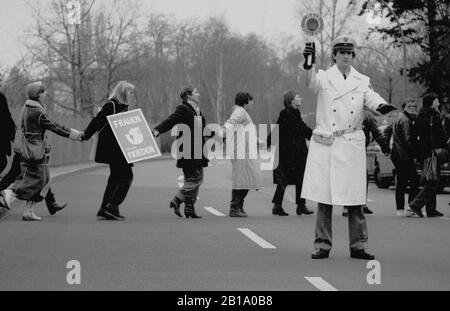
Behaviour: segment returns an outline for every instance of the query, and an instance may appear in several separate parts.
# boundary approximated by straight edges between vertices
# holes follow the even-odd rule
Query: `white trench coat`
[[[341,130],[354,130],[341,136],[336,136],[331,146],[318,143],[311,139],[305,172],[302,191],[302,198],[329,205],[353,206],[366,204],[366,159],[365,136],[362,130],[363,112],[364,106],[374,111],[382,104],[387,103],[380,95],[373,91],[368,77],[358,72],[352,67],[346,80],[335,64],[327,71],[320,70],[316,73],[315,68],[309,71],[303,72],[303,77],[308,87],[318,95],[316,118],[316,129],[322,132],[331,133]]]
[[[232,189],[240,189],[257,190],[262,188],[262,184],[261,165],[258,153],[258,142],[261,142],[257,136],[256,128],[248,112],[242,107],[236,105],[232,109],[231,115],[224,125],[227,139],[227,157],[231,158],[232,170]],[[232,130],[236,130],[241,127],[246,127],[254,130],[247,133],[253,137],[246,137],[241,141],[237,138],[237,134]],[[241,156],[238,156],[240,152],[241,150],[242,152]]]

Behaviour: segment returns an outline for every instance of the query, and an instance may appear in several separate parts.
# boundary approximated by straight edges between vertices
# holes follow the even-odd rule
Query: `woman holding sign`
[[[110,174],[104,194],[100,209],[97,214],[98,219],[115,220],[125,220],[125,217],[120,214],[119,210],[119,206],[125,199],[133,180],[132,164],[128,164],[124,156],[107,120],[107,116],[128,111],[129,105],[135,86],[125,81],[122,81],[117,84],[109,98],[109,101],[104,105],[99,113],[92,120],[84,132],[83,140],[89,140],[94,134],[98,132],[98,139],[97,148],[95,154],[95,162],[109,164],[110,168]]]

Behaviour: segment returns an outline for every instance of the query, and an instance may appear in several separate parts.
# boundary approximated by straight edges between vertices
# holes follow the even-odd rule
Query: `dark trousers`
[[[279,205],[282,205],[282,203],[287,185],[279,184],[278,184],[273,198],[272,203]],[[299,206],[305,206],[306,200],[302,198],[301,197],[302,188],[302,184],[297,184],[296,186],[295,184],[296,196],[296,204]]]
[[[249,190],[247,189],[232,189],[232,197],[230,205],[230,209],[234,210],[238,210],[237,209],[243,210],[244,201],[249,192]]]
[[[184,202],[188,204],[195,204],[197,199],[200,187],[202,185],[204,176],[204,170],[202,166],[198,168],[183,168],[184,180],[184,184],[182,188],[178,192],[175,196],[179,201]]]
[[[1,174],[6,167],[7,165],[7,156],[6,152],[0,150],[0,172]]]
[[[133,176],[132,165],[125,162],[123,163],[118,163],[110,164],[110,174],[104,194],[101,206],[102,209],[109,203],[113,205],[118,206],[124,201],[127,195],[133,180]]]
[[[434,181],[432,182],[425,182],[425,183],[421,191],[416,195],[414,199],[409,205],[415,208],[422,209],[425,205],[427,215],[430,215],[436,212],[436,196],[439,189],[439,181]],[[440,174],[440,163],[438,163],[438,177]]]
[[[419,178],[417,174],[416,167],[412,160],[399,160],[393,157],[392,160],[396,169],[396,188],[395,192],[396,206],[397,210],[404,210],[405,202],[405,196],[406,190],[409,181],[408,203],[411,203],[419,192]]]
[[[345,207],[348,211],[349,239],[350,250],[363,250],[367,248],[368,235],[367,232],[367,223],[361,206],[349,206]],[[332,212],[333,206],[325,204],[318,203],[318,209],[317,214],[314,245],[316,250],[317,249],[331,250],[332,246]]]

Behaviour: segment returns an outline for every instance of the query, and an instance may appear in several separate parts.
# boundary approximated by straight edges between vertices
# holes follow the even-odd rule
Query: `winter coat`
[[[103,105],[101,110],[91,121],[84,132],[85,138],[88,141],[94,134],[98,132],[98,139],[95,157],[95,162],[109,164],[126,164],[127,162],[116,139],[107,119],[107,116],[128,111],[129,106],[121,103],[116,99],[114,98]]]
[[[167,119],[155,127],[158,132],[162,134],[170,130],[177,125],[184,125],[188,127],[190,131],[190,136],[186,137],[187,133],[180,131],[177,137],[180,143],[184,141],[190,141],[190,153],[186,156],[183,155],[184,146],[181,145],[178,152],[180,153],[178,157],[177,164],[177,168],[196,168],[207,167],[209,161],[204,155],[203,150],[206,140],[206,136],[203,136],[203,132],[206,126],[206,121],[200,111],[199,117],[191,105],[186,101],[179,105],[176,109]],[[195,137],[196,133],[200,136]]]
[[[58,124],[50,119],[47,114],[45,107],[38,102],[31,100],[27,100],[22,111],[21,127],[24,139],[21,139],[21,152],[22,156],[21,163],[21,169],[22,173],[10,188],[14,191],[20,200],[39,202],[43,200],[43,193],[48,187],[50,180],[50,173],[48,164],[50,148],[46,138],[46,131],[49,130],[60,136],[74,139],[75,135],[73,130]],[[29,155],[42,155],[42,159],[29,159]]]
[[[403,111],[398,116],[394,123],[388,126],[385,130],[385,134],[386,140],[390,141],[392,136],[392,145],[391,158],[396,160],[405,161],[411,160],[417,157],[417,137],[414,124],[415,122],[414,117],[408,113]]]
[[[29,160],[30,151],[34,151],[43,150],[41,159],[33,159],[36,161],[42,160],[45,154],[49,153],[51,147],[47,141],[46,132],[47,130],[51,131],[60,136],[68,138],[73,138],[75,134],[73,130],[64,126],[58,124],[50,119],[46,111],[46,108],[39,102],[31,100],[27,100],[22,110],[21,129],[24,137],[21,141],[21,153],[24,160]],[[35,155],[39,153],[38,151]]]
[[[333,145],[327,145],[311,140],[304,177],[302,192],[302,198],[330,205],[354,206],[366,204],[366,151],[365,142],[366,138],[362,130],[363,114],[364,106],[374,111],[386,103],[372,88],[368,77],[358,72],[352,67],[346,80],[335,64],[327,71],[320,70],[317,74],[314,69],[303,73],[303,80],[307,81],[307,86],[318,95],[316,118],[316,129],[322,133],[333,135]],[[341,135],[336,131],[348,131]]]
[[[11,142],[13,142],[15,137],[16,127],[13,119],[9,110],[8,104],[5,96],[0,92],[0,154],[3,153],[11,156]]]
[[[421,162],[424,158],[431,157],[432,150],[438,148],[448,148],[446,141],[446,136],[441,122],[440,113],[435,109],[431,107],[422,107],[420,110],[416,119],[415,126],[416,131],[418,140],[418,158]],[[431,130],[431,119],[433,123],[433,127]]]
[[[281,111],[277,123],[279,126],[279,137],[278,152],[274,153],[278,156],[278,162],[276,158],[274,163],[278,163],[278,167],[273,172],[273,179],[275,184],[290,185],[296,185],[302,183],[308,151],[306,140],[310,140],[312,135],[312,129],[308,127],[302,119],[300,110],[291,107],[287,107]]]
[[[257,134],[256,127],[247,111],[242,107],[237,105],[232,108],[232,112],[229,118],[224,125],[225,130],[227,158],[231,158],[232,170],[232,189],[238,190],[255,189],[260,189],[262,186],[261,165],[258,153],[258,147],[259,141]]]

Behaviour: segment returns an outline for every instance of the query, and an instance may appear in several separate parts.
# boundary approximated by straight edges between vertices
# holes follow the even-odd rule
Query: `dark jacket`
[[[85,139],[88,140],[97,132],[99,132],[98,137],[97,149],[96,150],[95,161],[99,163],[114,164],[126,164],[127,162],[124,156],[109,124],[107,120],[107,116],[128,111],[128,105],[123,104],[113,98],[112,100],[104,104],[101,110],[92,120],[84,131]]]
[[[203,155],[203,148],[206,140],[203,135],[203,131],[206,125],[205,119],[200,112],[200,117],[196,117],[196,113],[192,106],[186,102],[184,102],[177,107],[175,111],[165,120],[154,128],[161,134],[171,130],[175,126],[179,124],[183,124],[188,126],[190,130],[190,135],[189,139],[191,143],[189,155],[185,157],[181,155],[177,162],[177,168],[196,168],[207,167],[209,160]],[[195,149],[196,141],[194,135],[195,132],[200,132],[200,127],[201,129],[201,146],[198,143],[197,150],[197,159],[195,155]],[[201,127],[199,126],[194,132],[194,124],[201,116]],[[178,140],[187,133],[180,132],[177,137]],[[179,149],[179,153],[183,153],[184,147],[182,144]],[[185,141],[189,138],[185,137],[180,141]]]
[[[13,142],[15,137],[16,126],[9,110],[8,104],[5,96],[0,92],[0,153],[4,153],[11,156],[11,142]]]
[[[417,134],[415,128],[415,117],[404,111],[400,112],[396,120],[390,125],[386,128],[385,135],[388,142],[392,138],[393,142],[392,146],[391,157],[392,159],[404,161],[411,160],[417,157]]]
[[[21,146],[22,150],[22,156],[27,159],[25,150],[29,147],[29,150],[35,150],[40,148],[33,148],[41,145],[47,154],[50,150],[50,145],[49,145],[45,134],[47,130],[51,131],[62,137],[70,137],[72,130],[53,121],[48,116],[46,110],[39,102],[31,100],[27,100],[25,106],[23,107],[21,125],[22,131],[26,139],[23,141]]]
[[[370,144],[371,140],[371,138],[377,142],[381,148],[383,153],[388,154],[390,151],[389,144],[389,140],[386,139],[383,135],[378,128],[376,119],[374,117],[372,113],[368,111],[364,111],[363,127],[363,131],[366,137],[366,149],[369,144]]]
[[[422,107],[420,110],[415,123],[415,127],[418,139],[418,159],[422,160],[426,158],[431,156],[432,149],[441,148],[447,148],[446,139],[439,112],[435,109],[430,107]],[[432,121],[433,126],[431,129],[431,122]]]
[[[301,184],[302,182],[307,159],[308,149],[306,142],[306,139],[310,140],[312,135],[312,129],[307,126],[302,119],[300,110],[290,107],[281,110],[277,123],[279,125],[278,166],[273,172],[273,179],[275,184],[294,185]],[[271,135],[268,139],[268,146],[271,146]]]

